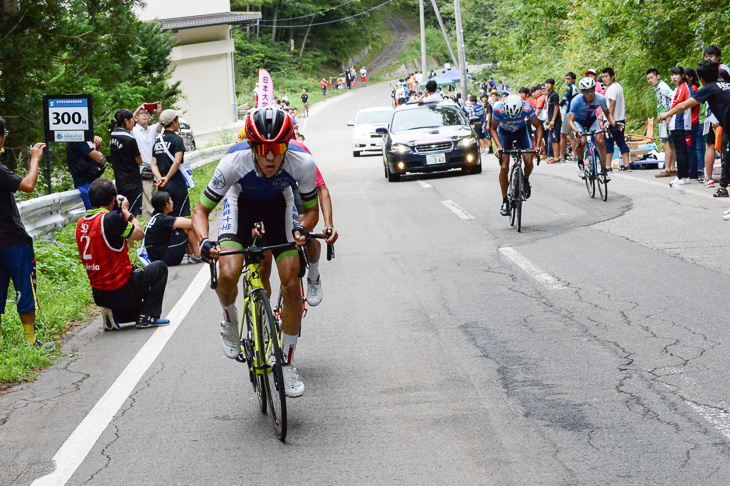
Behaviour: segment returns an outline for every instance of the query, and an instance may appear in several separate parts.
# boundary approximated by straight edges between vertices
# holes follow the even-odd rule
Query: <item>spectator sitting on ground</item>
[[[441,93],[437,92],[437,84],[435,80],[428,80],[425,86],[425,91],[417,100],[418,103],[423,103],[436,102],[443,101],[443,97]]]
[[[192,230],[192,219],[171,216],[174,206],[173,201],[168,193],[164,191],[158,191],[152,199],[154,214],[146,226],[144,242],[150,262],[163,261],[168,267],[179,265],[186,254],[192,255],[189,260],[193,263],[199,263],[203,261],[194,255],[197,251],[199,256],[199,248],[194,248],[189,242],[187,232]]]
[[[115,322],[136,322],[136,327],[145,328],[169,324],[169,320],[160,319],[168,272],[167,266],[161,261],[155,262],[142,269],[135,269],[130,260],[128,250],[128,242],[143,240],[144,234],[141,223],[129,212],[129,202],[123,196],[118,198],[116,188],[110,180],[98,179],[90,185],[88,193],[92,209],[78,221],[76,228],[76,238],[80,257],[89,279],[94,300],[97,305],[111,309]]]
[[[36,337],[35,326],[37,305],[36,294],[36,263],[32,239],[26,231],[19,214],[15,200],[14,193],[19,190],[26,193],[32,193],[37,182],[40,162],[46,144],[38,143],[31,148],[30,161],[30,168],[26,177],[21,177],[0,162],[0,346],[2,342],[2,316],[5,310],[9,285],[11,279],[17,296],[15,302],[28,344],[43,349],[54,349],[54,342],[45,343]],[[0,150],[2,150],[9,133],[6,128],[5,120],[0,116]]]

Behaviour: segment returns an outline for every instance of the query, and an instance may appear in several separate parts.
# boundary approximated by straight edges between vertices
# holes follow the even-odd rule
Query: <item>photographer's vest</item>
[[[78,221],[76,231],[76,239],[80,257],[83,265],[87,272],[92,288],[99,290],[115,290],[127,283],[133,271],[133,267],[129,258],[126,239],[121,250],[113,249],[108,243],[103,226],[103,218],[108,213],[105,209],[95,214],[85,216]]]

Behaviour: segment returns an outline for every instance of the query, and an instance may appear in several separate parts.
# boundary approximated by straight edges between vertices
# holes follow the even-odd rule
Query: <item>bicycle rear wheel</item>
[[[607,201],[608,194],[607,183],[607,176],[604,170],[601,169],[601,165],[602,157],[601,153],[597,149],[596,154],[596,161],[597,181],[598,189],[600,196],[603,201]]]
[[[256,305],[256,322],[259,327],[257,334],[258,338],[257,349],[262,367],[262,375],[265,388],[269,412],[276,435],[281,441],[285,441],[287,430],[287,419],[286,400],[282,370],[283,358],[279,340],[279,332],[277,322],[274,318],[268,298],[261,290],[252,296]]]
[[[596,189],[595,184],[595,165],[590,152],[590,147],[588,143],[585,148],[584,157],[584,162],[589,160],[589,166],[587,171],[585,171],[585,164],[583,168],[585,172],[585,181],[586,187],[589,197],[594,198]]]

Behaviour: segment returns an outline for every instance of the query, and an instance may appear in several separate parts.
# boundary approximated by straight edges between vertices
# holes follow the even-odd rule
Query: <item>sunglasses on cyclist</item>
[[[280,155],[285,153],[288,149],[288,143],[250,143],[251,150],[257,155],[264,156],[271,150],[275,155]]]

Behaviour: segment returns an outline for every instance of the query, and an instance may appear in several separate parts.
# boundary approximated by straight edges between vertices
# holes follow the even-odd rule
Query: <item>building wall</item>
[[[139,11],[138,16],[141,20],[166,19],[230,12],[230,0],[147,0],[146,5],[143,10]]]

